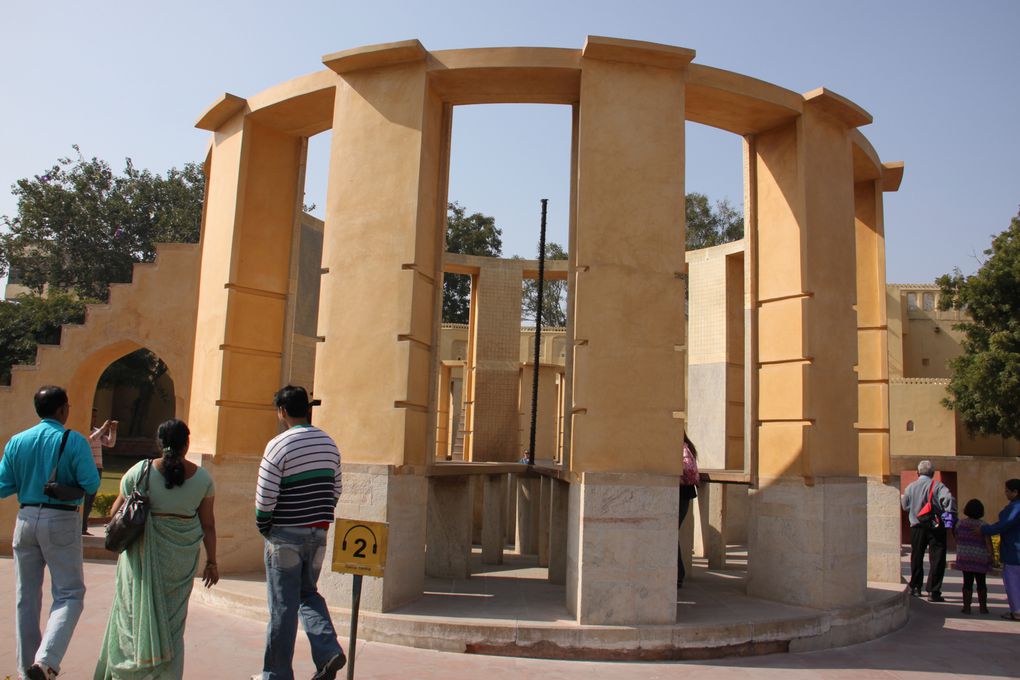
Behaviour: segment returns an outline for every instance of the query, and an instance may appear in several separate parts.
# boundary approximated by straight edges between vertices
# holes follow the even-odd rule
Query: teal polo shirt
[[[38,503],[80,505],[82,500],[62,501],[46,496],[43,489],[57,460],[61,440],[65,427],[58,421],[46,418],[35,426],[17,434],[7,443],[0,464],[0,499],[16,493],[20,504]],[[57,470],[57,481],[64,484],[80,486],[90,495],[98,490],[100,479],[87,439],[78,432],[71,431]]]

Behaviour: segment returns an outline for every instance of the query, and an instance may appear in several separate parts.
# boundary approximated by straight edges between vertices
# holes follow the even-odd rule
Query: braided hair
[[[183,455],[187,448],[189,440],[190,430],[183,421],[176,419],[171,419],[161,424],[157,431],[157,437],[162,453],[163,472],[166,488],[171,489],[175,486],[182,486],[185,480],[185,469]]]

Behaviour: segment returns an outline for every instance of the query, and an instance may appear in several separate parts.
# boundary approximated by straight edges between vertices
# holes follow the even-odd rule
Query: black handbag
[[[71,501],[80,499],[84,497],[85,491],[81,487],[63,484],[56,481],[56,476],[57,470],[71,430],[65,430],[63,434],[56,462],[49,478],[43,489],[45,495],[52,498],[63,501]]]
[[[151,459],[146,462],[141,478],[130,495],[114,515],[106,528],[105,545],[107,550],[118,553],[122,552],[142,535],[149,512],[150,501],[147,494],[149,487],[149,476],[152,464]],[[139,490],[144,482],[145,494]]]

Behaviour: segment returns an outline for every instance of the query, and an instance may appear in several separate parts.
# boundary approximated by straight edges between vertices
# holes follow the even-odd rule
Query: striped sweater
[[[342,489],[340,466],[340,452],[332,438],[321,430],[310,425],[300,425],[291,428],[271,440],[267,445],[260,466],[256,494],[256,523],[260,532],[265,533],[273,526],[305,526],[333,522],[334,510]]]

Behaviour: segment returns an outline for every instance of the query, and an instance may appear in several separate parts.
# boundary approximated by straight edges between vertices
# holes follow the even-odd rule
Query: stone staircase
[[[466,414],[467,409],[462,406],[460,413],[457,430],[451,452],[451,460],[460,461],[464,460],[464,442],[465,436]]]

